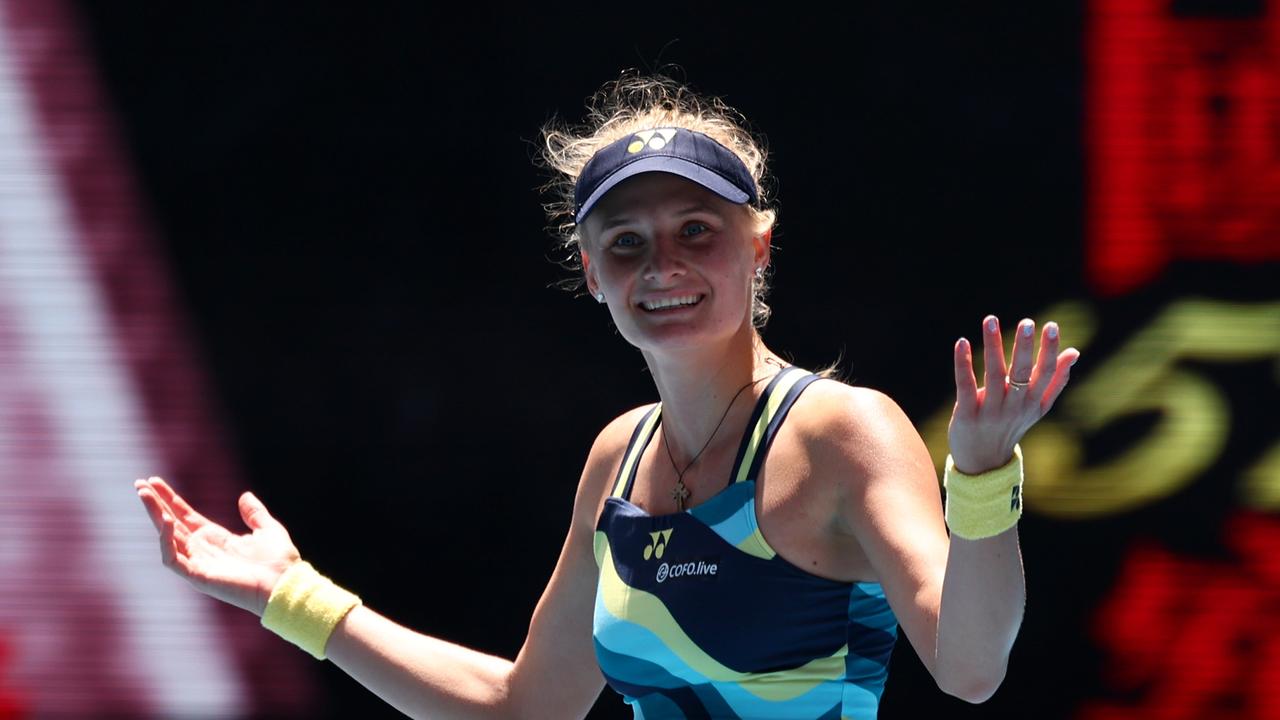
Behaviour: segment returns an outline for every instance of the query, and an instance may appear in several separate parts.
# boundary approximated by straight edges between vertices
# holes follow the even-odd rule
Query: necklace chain
[[[672,496],[676,503],[678,511],[683,511],[685,501],[691,496],[691,492],[683,482],[683,477],[709,445],[726,418],[729,411],[743,391],[765,379],[767,376],[753,380],[740,388],[731,400],[717,425],[702,448],[694,456],[682,471],[677,466],[671,451],[670,443],[666,441],[665,426],[663,430],[664,444],[673,467],[677,474],[677,483],[672,492]]]

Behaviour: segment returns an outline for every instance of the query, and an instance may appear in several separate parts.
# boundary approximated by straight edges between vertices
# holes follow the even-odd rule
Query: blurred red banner
[[[1259,12],[1218,15],[1177,11],[1178,4],[1157,0],[1112,0],[1092,3],[1086,37],[1087,62],[1085,140],[1087,159],[1087,273],[1094,290],[1104,295],[1119,295],[1151,281],[1173,260],[1220,260],[1246,263],[1280,260],[1280,71],[1280,15],[1258,2]]]

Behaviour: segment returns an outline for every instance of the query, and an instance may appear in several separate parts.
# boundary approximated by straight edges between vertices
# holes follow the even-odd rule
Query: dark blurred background
[[[1028,505],[1021,532],[1028,587],[1027,615],[1002,689],[978,708],[941,694],[903,639],[895,654],[881,717],[1280,717],[1268,660],[1280,659],[1280,572],[1262,549],[1280,534],[1276,405],[1279,349],[1280,36],[1274,3],[1122,3],[859,3],[819,12],[800,5],[533,5],[68,3],[61,16],[80,43],[143,228],[131,251],[145,254],[166,286],[175,346],[188,348],[194,387],[227,471],[186,486],[216,519],[235,524],[234,493],[251,488],[286,525],[306,557],[381,612],[412,628],[513,659],[564,538],[580,469],[596,431],[623,410],[658,399],[640,355],[617,334],[596,302],[551,287],[564,277],[536,188],[548,178],[534,164],[541,124],[554,117],[578,121],[586,97],[625,68],[663,70],[739,108],[768,139],[780,213],[767,344],[808,368],[840,359],[850,381],[889,393],[923,430],[938,459],[947,451],[938,427],[952,403],[951,342],[977,333],[984,314],[1062,322],[1065,340],[1084,349],[1068,392],[1029,450]],[[392,717],[396,713],[329,663],[302,662],[280,650],[313,717]],[[39,692],[15,682],[14,717],[40,716]],[[607,687],[591,717],[630,717],[630,709]],[[181,489],[186,479],[172,462],[163,467]]]

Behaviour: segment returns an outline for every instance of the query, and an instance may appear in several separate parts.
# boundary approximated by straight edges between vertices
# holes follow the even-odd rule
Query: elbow
[[[941,691],[972,704],[980,704],[990,699],[999,688],[1004,679],[1005,669],[999,667],[998,671],[980,672],[975,668],[968,668],[957,672],[938,675],[935,679]]]

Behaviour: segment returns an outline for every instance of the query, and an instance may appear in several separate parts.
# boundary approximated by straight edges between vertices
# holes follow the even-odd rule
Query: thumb
[[[264,504],[252,492],[245,492],[240,497],[238,505],[241,516],[246,525],[253,530],[282,528],[281,524],[269,514]]]

